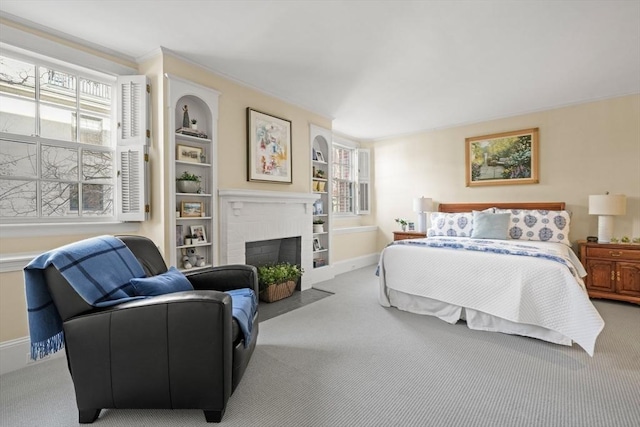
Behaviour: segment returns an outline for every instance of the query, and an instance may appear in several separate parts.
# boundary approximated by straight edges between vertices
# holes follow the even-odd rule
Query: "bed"
[[[576,343],[592,356],[596,340],[605,323],[589,299],[583,280],[586,272],[569,244],[570,216],[562,202],[536,203],[482,203],[440,204],[438,212],[431,214],[431,225],[426,239],[403,240],[394,242],[382,250],[378,268],[380,305],[419,314],[435,316],[449,323],[465,320],[468,328],[525,336],[563,345]]]

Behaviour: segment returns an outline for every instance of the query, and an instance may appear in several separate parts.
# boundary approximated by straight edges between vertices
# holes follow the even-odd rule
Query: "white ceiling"
[[[515,115],[588,101],[640,92],[640,1],[368,1],[199,1],[1,0],[0,9],[4,18],[31,22],[91,45],[98,45],[130,59],[139,59],[162,46],[218,73],[333,119],[333,130],[358,139],[376,139]]]

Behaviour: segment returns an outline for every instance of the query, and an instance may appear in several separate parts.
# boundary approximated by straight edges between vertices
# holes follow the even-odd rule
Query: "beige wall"
[[[150,209],[149,220],[141,224],[140,234],[149,237],[157,244],[164,256],[166,252],[167,236],[165,224],[170,208],[167,201],[168,196],[164,189],[167,184],[168,168],[166,164],[168,154],[165,148],[167,139],[165,133],[165,93],[163,63],[163,57],[159,51],[156,56],[150,58],[139,65],[139,73],[147,76],[152,87],[150,101],[150,123],[151,137],[149,143],[149,176],[150,190],[149,199]]]
[[[369,231],[365,232],[359,232],[344,234],[334,234],[332,237],[332,243],[331,262],[335,263],[372,254],[376,252],[377,233],[373,231]]]
[[[331,130],[331,120],[260,92],[238,84],[167,54],[164,59],[164,71],[221,92],[219,103],[218,160],[218,184],[220,189],[243,189],[296,192],[311,192],[311,187],[309,125],[312,123]],[[292,121],[293,184],[277,184],[248,182],[246,168],[247,145],[246,128],[246,107]]]
[[[433,198],[435,202],[547,201],[564,201],[573,213],[570,236],[573,241],[597,234],[597,217],[588,215],[588,194],[621,193],[627,196],[627,216],[615,218],[615,235],[640,236],[640,95],[633,95],[481,123],[380,141],[375,144],[375,179],[377,219],[380,230],[378,241],[379,250],[392,240],[392,231],[397,228],[393,218],[400,217],[414,218],[411,199],[421,195]],[[465,186],[464,153],[464,138],[535,127],[540,129],[540,184],[477,187],[469,188]]]

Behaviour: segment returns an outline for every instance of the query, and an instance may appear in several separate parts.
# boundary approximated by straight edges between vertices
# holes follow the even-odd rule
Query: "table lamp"
[[[426,213],[433,211],[433,202],[431,198],[419,197],[413,199],[413,211],[418,213],[418,226],[417,231],[422,232],[426,232],[427,224]]]
[[[622,195],[610,195],[608,192],[604,195],[589,195],[589,215],[598,215],[598,243],[609,243],[613,234],[614,225],[613,220],[613,216],[620,215],[624,215],[626,212],[626,196]]]

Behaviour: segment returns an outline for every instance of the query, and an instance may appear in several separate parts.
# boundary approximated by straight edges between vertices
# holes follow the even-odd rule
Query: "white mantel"
[[[312,250],[312,205],[317,198],[314,194],[287,192],[229,189],[218,191],[219,199],[220,224],[219,245],[221,264],[245,264],[245,243],[250,242],[301,236],[301,263],[306,272],[313,271]],[[301,285],[302,290],[309,289],[312,284],[310,276],[303,275]]]

